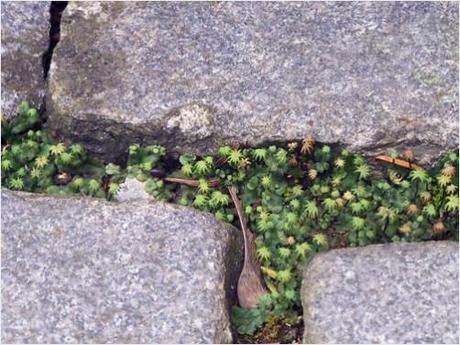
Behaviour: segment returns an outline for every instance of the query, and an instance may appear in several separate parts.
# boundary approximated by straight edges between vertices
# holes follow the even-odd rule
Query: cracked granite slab
[[[1,197],[2,205],[1,223],[2,227],[2,288],[1,343],[231,343],[229,312],[229,301],[235,297],[235,284],[242,265],[242,235],[236,228],[218,221],[211,215],[187,208],[159,202],[130,202],[118,203],[88,198],[61,198],[14,192],[3,189]]]
[[[412,343],[416,344],[459,343],[459,246],[458,242],[441,241],[435,242],[375,245],[359,248],[334,250],[315,256],[304,271],[301,294],[305,324],[304,343],[383,343],[392,344]]]
[[[402,149],[411,148],[421,164],[431,162],[444,151],[458,147],[458,38],[459,10],[456,2],[145,2],[94,2],[70,2],[62,17],[61,40],[54,51],[47,96],[48,124],[58,135],[84,144],[94,153],[111,161],[123,155],[130,143],[159,143],[177,152],[213,153],[220,144],[236,142],[251,145],[267,142],[301,139],[310,133],[318,142],[339,143],[351,149],[373,155],[386,152],[388,148]]]
[[[43,106],[45,94],[45,82],[42,61],[43,54],[47,51],[50,38],[50,1],[1,1],[1,8],[1,107],[2,116],[9,119],[15,115],[17,107],[21,101],[27,101],[35,107],[39,109]]]

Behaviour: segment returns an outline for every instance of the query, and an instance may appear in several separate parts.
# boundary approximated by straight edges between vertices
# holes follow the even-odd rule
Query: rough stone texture
[[[231,342],[227,304],[242,261],[242,237],[237,229],[218,221],[210,215],[191,209],[163,203],[110,203],[94,199],[59,198],[16,193],[2,190],[2,229],[2,343],[210,343]]]
[[[138,200],[153,200],[154,198],[149,194],[145,190],[145,183],[139,181],[135,178],[128,177],[120,186],[119,192],[115,195],[114,199],[119,202],[124,202]]]
[[[427,242],[427,243],[374,245],[363,248],[335,250],[315,256],[305,270],[301,293],[304,310],[305,331],[304,336],[304,343],[413,343],[417,344],[424,343],[459,343],[459,279],[458,242]]]
[[[159,142],[178,151],[213,152],[218,144],[235,141],[254,145],[269,141],[299,139],[310,133],[320,142],[343,143],[350,148],[374,154],[393,146],[399,149],[412,147],[422,164],[446,149],[458,147],[458,5],[453,2],[346,2],[279,2],[263,3],[233,2],[170,3],[148,2],[94,2],[90,3],[72,2],[63,14],[61,37],[52,61],[48,103],[50,110],[50,124],[60,135],[86,143],[92,151],[111,158],[125,151],[129,142]]]
[[[17,105],[22,101],[27,100],[34,106],[40,109],[43,104],[45,93],[45,87],[44,72],[42,64],[42,56],[47,51],[49,43],[50,21],[50,1],[27,1],[23,2],[1,1],[1,92],[2,114],[6,119],[15,116]]]

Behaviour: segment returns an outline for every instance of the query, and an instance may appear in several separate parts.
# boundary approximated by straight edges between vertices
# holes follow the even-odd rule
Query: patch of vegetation
[[[2,185],[14,190],[19,190],[63,195],[77,193],[90,196],[103,197],[105,196],[101,181],[104,171],[104,166],[92,159],[87,155],[83,146],[78,144],[68,145],[53,140],[46,131],[42,130],[39,116],[36,109],[30,108],[27,102],[22,102],[18,108],[18,116],[12,121],[2,121],[2,156],[1,167],[2,175],[1,179]]]
[[[156,145],[145,146],[133,145],[129,147],[127,168],[110,163],[106,165],[91,158],[80,144],[68,145],[54,141],[41,127],[38,112],[22,102],[14,122],[2,121],[2,185],[10,189],[66,195],[77,194],[112,199],[119,189],[120,184],[128,175],[145,182],[145,190],[157,199],[177,203],[213,213],[218,219],[238,225],[236,213],[227,189],[231,185],[237,185],[249,227],[256,235],[257,254],[265,283],[270,293],[261,298],[256,309],[249,310],[233,307],[233,322],[239,333],[245,335],[275,332],[279,319],[288,324],[297,324],[300,312],[300,272],[306,261],[315,253],[339,246],[362,246],[375,243],[419,241],[442,239],[458,239],[458,214],[459,194],[458,153],[449,153],[440,162],[437,168],[426,170],[421,168],[407,169],[391,163],[385,165],[383,177],[377,178],[365,159],[346,150],[335,152],[327,145],[317,145],[312,138],[277,146],[250,148],[222,146],[216,156],[198,157],[188,153],[179,157],[180,169],[165,177],[163,168],[166,152],[163,147]],[[406,151],[401,158],[412,160],[411,151]],[[398,154],[393,152],[389,155],[398,159]]]

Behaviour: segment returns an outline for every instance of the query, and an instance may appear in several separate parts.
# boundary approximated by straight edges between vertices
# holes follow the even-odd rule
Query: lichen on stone
[[[196,103],[194,103],[178,108],[168,120],[166,124],[166,129],[172,129],[177,128],[188,137],[199,139],[203,139],[212,135],[212,130],[214,122],[212,109],[204,105]]]

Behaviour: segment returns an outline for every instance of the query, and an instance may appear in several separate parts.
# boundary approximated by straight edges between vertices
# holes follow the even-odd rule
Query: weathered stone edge
[[[244,246],[243,237],[241,231],[233,226],[224,222],[218,220],[210,213],[188,207],[156,200],[142,201],[118,202],[111,202],[101,199],[86,197],[52,196],[39,193],[22,192],[12,191],[2,187],[0,190],[0,208],[4,193],[11,196],[16,199],[20,199],[26,202],[32,200],[34,201],[64,199],[69,200],[84,201],[90,206],[100,206],[101,203],[111,207],[129,204],[134,205],[158,204],[166,210],[172,210],[176,211],[185,210],[197,212],[202,217],[206,217],[218,227],[225,229],[229,237],[229,243],[224,250],[224,271],[228,269],[228,274],[224,274],[225,280],[223,284],[225,295],[226,314],[227,322],[221,326],[225,327],[220,331],[216,330],[215,334],[221,334],[222,338],[217,338],[212,341],[217,344],[222,343],[230,343],[232,339],[226,337],[228,331],[230,331],[232,336],[235,337],[234,331],[231,325],[231,307],[237,300],[236,289],[237,281],[243,265],[243,250]],[[241,258],[239,264],[235,266],[232,254],[233,255]]]
[[[425,242],[417,242],[395,243],[374,244],[363,247],[346,248],[342,248],[320,253],[310,258],[310,259],[304,266],[302,271],[301,294],[301,303],[305,316],[305,311],[308,310],[308,306],[304,305],[303,297],[308,293],[307,279],[307,275],[311,274],[315,274],[322,269],[314,258],[319,257],[326,257],[342,252],[350,253],[359,251],[365,254],[369,252],[374,252],[376,248],[381,250],[388,245],[404,247],[413,247],[422,245],[425,246],[429,246],[435,243],[439,244],[441,243],[446,246],[456,247],[458,251],[460,244],[455,241],[427,241]],[[304,319],[304,326],[303,343],[306,344],[327,343],[327,339],[315,339],[315,335],[308,331],[309,328]]]

